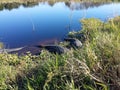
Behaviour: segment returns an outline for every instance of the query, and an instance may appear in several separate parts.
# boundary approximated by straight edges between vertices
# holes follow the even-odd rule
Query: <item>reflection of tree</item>
[[[20,4],[16,3],[11,3],[13,4],[7,3],[9,4],[5,4],[4,7],[5,9],[12,10],[14,8],[18,8]]]
[[[84,2],[81,0],[79,2],[74,0],[68,0],[70,1],[66,0],[68,1],[64,0],[57,0],[59,1],[53,0],[48,0],[48,4],[51,6],[53,6],[55,3],[60,2],[65,2],[65,5],[71,9],[72,10],[89,9],[88,8],[92,7],[96,7],[106,4],[111,1],[115,1],[114,0],[110,0],[102,1],[104,0],[92,2],[88,1],[90,2],[85,2],[84,0]],[[38,5],[39,2],[44,2],[41,0],[27,0],[23,2],[19,2],[7,3],[8,2],[4,3],[0,3],[0,10],[6,9],[10,10],[14,8],[18,8],[21,4],[22,5],[25,7],[32,7],[36,5]],[[119,1],[120,1],[120,0],[116,0]]]
[[[104,3],[106,2],[82,2],[80,3],[72,1],[71,2],[67,2],[65,3],[67,7],[68,6],[71,10],[78,10],[83,9],[87,9],[91,7],[98,7],[105,4],[108,4],[108,2]]]
[[[39,2],[29,2],[21,4],[25,7],[33,7],[39,4],[37,3]]]
[[[4,6],[2,5],[0,5],[0,10],[3,10],[4,8]]]
[[[13,2],[15,3],[6,3],[0,4],[0,10],[6,9],[11,10],[15,8],[17,8],[21,5],[23,5],[25,7],[32,7],[39,4],[37,3],[39,2],[29,2],[23,3],[19,3]]]
[[[70,2],[65,2],[65,5],[69,7],[70,7]]]
[[[51,7],[52,6],[57,2],[55,2],[51,0],[49,0],[48,3]]]

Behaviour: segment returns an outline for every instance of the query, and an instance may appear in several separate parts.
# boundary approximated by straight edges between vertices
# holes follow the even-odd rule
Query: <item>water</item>
[[[0,12],[0,41],[4,43],[6,46],[7,47],[12,48],[25,46],[38,44],[45,43],[55,43],[62,40],[68,33],[69,31],[73,31],[73,30],[77,31],[81,29],[80,19],[85,18],[98,18],[102,20],[102,21],[106,21],[109,18],[114,17],[118,15],[120,15],[120,3],[104,3],[100,4],[86,3],[82,3],[70,2],[72,3],[59,2],[52,4],[47,3],[49,2],[43,2],[36,5],[24,7],[26,6],[20,5],[19,6],[15,8],[13,7],[8,9],[2,8],[2,10]]]

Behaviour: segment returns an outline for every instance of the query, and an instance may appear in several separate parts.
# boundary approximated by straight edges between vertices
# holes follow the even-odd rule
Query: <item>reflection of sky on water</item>
[[[100,18],[101,20],[105,20],[109,17],[112,17],[116,15],[120,15],[120,4],[109,4],[105,5],[105,4],[102,6],[85,9],[74,9],[72,10],[65,5],[65,3],[61,2],[62,3],[57,3],[52,6],[52,7],[47,4],[40,3],[39,6],[32,7],[28,8],[25,8],[22,6],[17,9],[14,9],[10,11],[6,10],[0,11],[0,40],[4,42],[6,42],[4,43],[10,46],[8,47],[17,47],[27,45],[32,45],[33,43],[35,44],[45,40],[45,41],[48,40],[56,39],[60,40],[65,37],[70,30],[79,30],[80,28],[80,24],[79,22],[80,18],[92,18],[90,17]],[[74,5],[73,7],[75,7]]]

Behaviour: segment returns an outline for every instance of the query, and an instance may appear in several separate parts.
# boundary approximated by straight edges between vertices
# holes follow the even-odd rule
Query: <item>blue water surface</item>
[[[116,17],[114,16],[120,15],[120,3],[109,3],[97,6],[87,7],[87,8],[83,5],[80,3],[72,2],[69,7],[63,2],[58,2],[51,6],[46,2],[42,3],[40,3],[37,5],[33,7],[23,7],[22,4],[19,8],[10,10],[5,9],[1,11],[0,12],[0,41],[4,43],[6,46],[7,47],[12,48],[25,46],[29,45],[33,45],[43,43],[54,43],[58,41],[60,41],[67,35],[69,31],[77,31],[81,29],[80,19],[85,18],[97,18],[103,20],[101,21],[105,21],[109,18]]]

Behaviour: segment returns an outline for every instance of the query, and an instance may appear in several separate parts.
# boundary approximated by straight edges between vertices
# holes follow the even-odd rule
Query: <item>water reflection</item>
[[[65,2],[66,6],[67,6],[72,10],[78,10],[91,8],[96,7],[98,7],[105,4],[106,5],[107,4],[111,4],[107,2],[102,3],[104,2],[83,2],[79,3],[77,2],[71,1],[69,2]]]
[[[93,17],[98,18],[104,21],[108,16],[113,18],[114,14],[120,15],[120,3],[96,3],[86,2],[78,3],[73,1],[65,2],[52,2],[48,1],[50,2],[45,2],[37,3],[39,2],[21,4],[17,3],[11,4],[0,4],[2,5],[0,13],[0,41],[4,42],[5,43],[7,47],[11,48],[20,47],[28,45],[38,44],[45,43],[55,43],[62,40],[67,34],[69,31],[76,30],[80,30],[81,25],[79,22],[80,19],[84,17],[86,18],[90,18]],[[14,7],[19,8],[17,9],[13,9]],[[9,9],[7,10],[1,10],[3,9]],[[30,8],[25,8],[28,7]]]
[[[4,3],[0,4],[0,10],[6,9],[9,10],[15,9],[20,7],[19,6],[23,5],[25,7],[33,7],[39,4],[38,2],[34,2],[22,3],[24,4],[13,2],[15,3]]]
[[[66,1],[65,4],[67,6],[72,10],[89,9],[87,8],[94,7],[98,7],[105,4],[109,4],[111,2],[76,2],[73,0],[69,0],[71,1]],[[19,3],[15,2],[11,3],[0,3],[0,10],[7,9],[7,10],[11,10],[16,8],[20,8],[18,7],[21,6],[21,5],[25,7],[33,7],[37,5],[39,5],[40,1],[35,1],[37,2],[31,2]],[[59,2],[55,1],[50,0],[46,2],[40,2],[44,4],[47,3],[49,4],[47,5],[53,6],[57,3]]]

